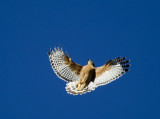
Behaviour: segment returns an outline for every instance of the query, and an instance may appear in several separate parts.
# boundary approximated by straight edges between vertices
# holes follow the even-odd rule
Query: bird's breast
[[[86,65],[85,67],[84,65],[81,71],[81,73],[89,73],[94,71],[94,67],[91,65]]]

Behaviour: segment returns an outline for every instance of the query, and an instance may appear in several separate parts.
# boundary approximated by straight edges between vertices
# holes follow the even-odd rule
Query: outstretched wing
[[[51,53],[48,53],[50,62],[51,62],[51,65],[53,69],[57,76],[65,81],[69,82],[74,81],[80,80],[79,79],[79,75],[82,68],[82,66],[78,64],[73,62],[67,52],[67,56],[64,54],[62,49],[59,49],[59,46],[58,48],[54,48],[54,52],[51,48]]]
[[[126,60],[125,61],[126,57],[122,58],[119,57],[113,60],[109,60],[105,65],[101,66],[102,67],[95,68],[95,76],[94,83],[96,87],[107,84],[117,79],[121,76],[126,72],[129,71],[128,67],[130,67],[130,64],[126,64],[130,62],[130,60]]]

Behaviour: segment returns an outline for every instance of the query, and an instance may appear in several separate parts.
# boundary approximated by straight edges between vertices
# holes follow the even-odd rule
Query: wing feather
[[[103,85],[105,85],[117,79],[130,69],[128,69],[130,66],[130,64],[126,64],[130,62],[129,60],[123,61],[127,58],[126,57],[122,58],[118,57],[113,60],[110,60],[104,65],[95,69],[95,76],[96,74],[94,81],[95,86],[97,87]]]
[[[48,53],[50,62],[51,62],[51,65],[53,69],[57,76],[65,81],[69,82],[71,81],[75,81],[79,80],[79,75],[82,68],[82,66],[72,61],[68,54],[67,53],[67,57],[64,53],[62,49],[62,47],[60,50],[58,46],[58,48],[54,48],[54,52],[51,48],[50,51],[51,49],[51,53]]]

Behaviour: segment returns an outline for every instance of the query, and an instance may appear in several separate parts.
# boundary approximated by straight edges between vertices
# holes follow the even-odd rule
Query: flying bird
[[[130,60],[126,60],[126,56],[122,58],[118,57],[112,60],[108,60],[103,66],[99,67],[95,67],[93,61],[89,59],[87,65],[83,66],[74,62],[71,58],[68,53],[64,53],[62,48],[56,47],[58,48],[54,48],[54,52],[51,48],[50,51],[52,52],[48,53],[50,62],[51,62],[51,65],[56,75],[60,78],[67,82],[66,87],[65,86],[67,93],[75,95],[82,94],[92,91],[99,86],[105,85],[117,79],[128,71],[129,71],[130,64],[127,64],[131,61]]]

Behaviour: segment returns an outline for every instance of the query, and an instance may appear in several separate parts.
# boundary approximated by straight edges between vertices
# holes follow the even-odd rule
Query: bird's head
[[[94,66],[94,62],[92,60],[88,59],[88,64],[90,64]]]

